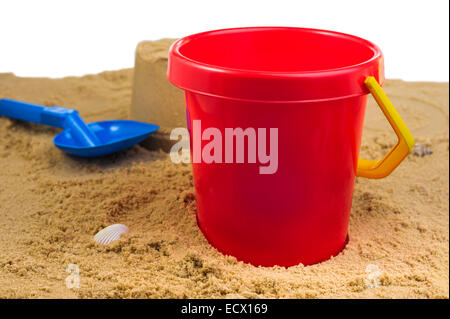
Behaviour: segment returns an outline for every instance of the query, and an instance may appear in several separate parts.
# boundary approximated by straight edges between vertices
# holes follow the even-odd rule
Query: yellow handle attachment
[[[364,83],[373,96],[395,132],[398,138],[398,142],[381,160],[373,160],[359,159],[356,174],[358,176],[369,178],[382,178],[388,176],[410,152],[414,145],[414,139],[411,133],[375,78],[371,76],[366,78]]]

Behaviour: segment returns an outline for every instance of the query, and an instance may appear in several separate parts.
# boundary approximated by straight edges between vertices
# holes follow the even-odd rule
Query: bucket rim
[[[381,85],[384,83],[384,60],[381,50],[376,44],[357,36],[340,32],[328,30],[309,28],[274,26],[256,26],[211,30],[190,35],[177,40],[170,46],[167,74],[169,81],[176,86],[185,90],[202,93],[209,95],[241,99],[283,101],[322,100],[364,95],[369,93],[363,84],[366,76],[374,76]],[[185,55],[181,51],[184,45],[203,37],[240,32],[263,31],[274,31],[272,30],[300,31],[319,34],[337,38],[341,38],[353,41],[364,46],[372,51],[371,57],[359,63],[335,68],[312,70],[283,71],[261,70],[255,70],[247,68],[237,68],[214,64],[206,63]],[[320,92],[316,89],[308,93],[300,88],[308,88],[312,86],[317,88],[321,86],[327,88],[328,93]],[[247,92],[237,87],[245,82]],[[248,88],[249,81],[253,81],[250,88]],[[264,92],[255,92],[264,88]]]
[[[322,73],[332,72],[354,68],[371,62],[382,56],[381,49],[375,44],[363,38],[354,35],[336,31],[321,29],[298,27],[265,26],[264,26],[259,26],[255,27],[246,27],[228,28],[206,31],[190,35],[179,39],[172,44],[170,50],[176,55],[186,60],[203,66],[207,68],[218,69],[229,72],[244,73],[251,73],[262,76],[284,76],[282,77],[293,75],[312,75],[317,73],[324,74]],[[323,34],[350,39],[365,45],[373,51],[372,57],[362,62],[342,67],[317,70],[307,71],[277,71],[263,70],[264,71],[242,68],[235,68],[202,62],[188,57],[180,52],[182,46],[196,39],[213,34],[221,35],[219,34],[231,33],[241,31],[250,31],[255,30],[261,31],[268,30],[295,30]]]

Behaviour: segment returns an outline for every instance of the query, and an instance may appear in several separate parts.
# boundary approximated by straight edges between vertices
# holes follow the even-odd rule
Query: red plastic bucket
[[[192,157],[200,158],[200,162],[192,162],[197,204],[197,218],[199,226],[210,243],[224,254],[235,256],[239,260],[262,266],[312,264],[325,260],[339,253],[346,244],[349,218],[368,91],[364,84],[366,78],[372,76],[380,83],[384,82],[382,53],[377,46],[361,38],[335,32],[299,28],[257,27],[213,31],[192,35],[179,40],[170,47],[168,77],[173,84],[185,90]],[[222,141],[212,153],[215,160],[206,161],[197,153],[205,151],[206,144],[219,136],[226,137],[226,129],[253,128],[256,135],[232,135],[232,155],[226,155],[226,141]],[[277,163],[269,163],[263,156],[255,158],[250,145],[256,139],[258,152],[261,147],[269,155],[271,128],[278,129],[272,141],[277,140]],[[238,147],[244,147],[245,159],[237,159]],[[207,128],[214,128],[209,131],[209,139],[201,140]],[[260,169],[270,165],[264,174]],[[266,140],[262,139],[264,129]]]

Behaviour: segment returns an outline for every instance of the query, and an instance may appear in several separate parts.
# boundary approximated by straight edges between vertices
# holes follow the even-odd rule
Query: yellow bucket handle
[[[398,142],[381,160],[368,160],[359,158],[356,175],[359,176],[369,178],[382,178],[388,176],[403,160],[409,153],[413,147],[415,142],[413,137],[406,125],[375,78],[369,75],[364,82],[391,125],[398,138]]]

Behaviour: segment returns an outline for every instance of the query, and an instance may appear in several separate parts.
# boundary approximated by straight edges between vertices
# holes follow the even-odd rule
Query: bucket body
[[[224,254],[235,256],[238,260],[264,266],[292,266],[300,263],[307,265],[325,260],[339,253],[346,246],[349,217],[368,92],[361,85],[367,75],[374,75],[381,83],[383,79],[381,54],[375,46],[361,39],[336,33],[325,34],[321,31],[295,28],[244,28],[207,32],[174,44],[169,55],[168,77],[171,82],[185,90],[188,123],[193,161],[193,173],[196,196],[198,225],[210,243]],[[227,141],[227,130],[241,129],[247,133],[233,136]],[[198,144],[201,152],[216,155],[213,161],[198,156]],[[265,154],[277,154],[269,161],[259,156],[260,148],[265,148]],[[213,139],[216,147],[213,152],[204,150]],[[209,134],[203,135],[208,128],[213,128],[215,135]],[[273,168],[263,174],[260,168],[269,166]],[[244,158],[238,159],[239,147],[244,153]],[[306,49],[312,45],[316,48],[311,53]],[[226,154],[228,148],[233,150],[232,155]],[[287,48],[281,45],[288,40]]]
[[[224,254],[235,256],[239,260],[265,266],[279,265],[289,266],[301,263],[308,265],[330,258],[340,252],[346,244],[347,231],[366,102],[366,96],[356,97],[329,102],[291,103],[277,104],[236,101],[187,92],[186,97],[188,112],[191,146],[194,145],[193,120],[201,120],[202,130],[211,127],[218,128],[225,139],[225,128],[278,128],[278,166],[275,174],[259,174],[260,167],[269,164],[253,163],[192,163],[197,205],[197,218],[199,226],[210,243]],[[236,139],[234,145],[234,154],[238,153]],[[266,143],[270,141],[268,129]]]

